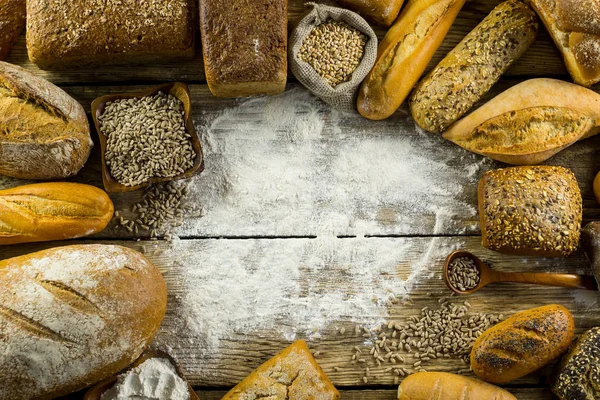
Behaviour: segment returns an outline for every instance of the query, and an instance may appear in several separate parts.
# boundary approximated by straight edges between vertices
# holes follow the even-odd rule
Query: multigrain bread
[[[26,16],[26,0],[0,0],[0,61],[5,59],[8,55],[14,43],[25,26]]]
[[[598,283],[600,284],[600,221],[595,221],[586,225],[582,231],[582,245],[592,268],[593,273]]]
[[[363,117],[374,120],[380,120],[388,118],[397,110],[407,97],[425,70],[429,62],[442,42],[466,0],[410,0],[399,17],[380,43],[378,49],[378,57],[375,65],[363,83],[359,92],[357,104],[358,110]]]
[[[47,180],[64,178],[75,175],[83,166],[87,160],[93,144],[90,135],[89,123],[83,107],[61,89],[47,81],[30,73],[19,67],[0,61],[0,174],[25,179]]]
[[[141,64],[173,61],[194,57],[194,28],[195,4],[193,0],[27,0],[27,45],[29,57],[39,68],[51,70],[110,64]]]
[[[405,0],[337,0],[342,6],[357,12],[362,16],[378,25],[389,27],[396,19]]]
[[[438,372],[418,372],[404,379],[398,389],[398,400],[517,400],[512,394],[505,390],[487,383],[474,379],[454,374]]]
[[[339,393],[322,370],[313,357],[305,342],[300,340],[291,345],[260,366],[246,378],[225,395],[221,400],[247,400],[270,399],[321,400],[336,400],[340,398]]]
[[[471,109],[492,87],[508,69],[529,47],[535,39],[538,28],[538,19],[533,10],[520,0],[509,0],[500,4],[444,58],[416,87],[409,98],[410,111],[416,123],[425,130],[434,133],[441,133]]]
[[[478,198],[482,237],[482,245],[489,249],[503,253],[531,256],[558,257],[566,257],[577,250],[579,243],[582,215],[582,198],[576,178],[571,170],[555,166],[524,166],[489,171],[481,179],[478,186]]]
[[[554,394],[561,400],[595,400],[600,398],[600,328],[596,327],[583,333],[566,354],[557,368],[555,374],[551,387]]]
[[[166,310],[166,286],[160,271],[138,252],[124,247],[104,245],[77,245],[51,249],[6,260],[0,262],[0,359],[0,400],[46,400],[69,394],[112,376],[135,361],[148,345],[160,326]]]
[[[600,81],[600,0],[528,0],[540,16],[564,58],[568,70],[576,83],[586,86],[590,86]]]
[[[468,150],[508,164],[519,165],[540,164],[576,142],[590,137],[600,132],[600,94],[575,84],[553,79],[539,78],[529,80],[514,86],[501,94],[456,123],[443,134],[445,138]]]
[[[93,186],[73,183],[64,183],[44,183],[22,186],[10,189],[0,190],[0,245],[70,239],[89,235],[102,231],[107,225],[113,216],[114,208],[112,201],[104,191]]]
[[[539,369],[548,364],[566,351],[574,338],[574,322],[573,317],[567,309],[559,305],[549,305],[524,311],[516,314],[487,330],[475,341],[471,354],[471,367],[474,373],[485,381],[497,384],[505,384]]]
[[[216,0],[200,0],[200,22],[205,71],[208,86],[214,96],[221,97],[242,97],[256,95],[273,95],[284,92],[287,78],[287,14],[288,4],[287,0],[232,0],[228,1]]]

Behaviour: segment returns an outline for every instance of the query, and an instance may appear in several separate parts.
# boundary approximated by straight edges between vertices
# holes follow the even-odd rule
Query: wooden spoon
[[[444,280],[447,286],[453,291],[458,294],[465,295],[471,294],[481,289],[489,284],[497,282],[515,282],[537,284],[541,285],[583,289],[590,290],[598,290],[598,286],[594,277],[571,274],[533,273],[512,273],[497,271],[490,268],[481,260],[470,252],[464,251],[456,251],[449,255],[446,259],[444,267]],[[449,266],[455,259],[467,257],[473,260],[480,274],[480,279],[478,284],[473,288],[469,290],[461,290],[451,285],[449,278]]]

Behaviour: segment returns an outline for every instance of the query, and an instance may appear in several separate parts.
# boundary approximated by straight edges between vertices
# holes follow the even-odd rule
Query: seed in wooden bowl
[[[314,28],[303,41],[297,57],[312,66],[318,74],[326,80],[333,87],[350,80],[354,72],[359,66],[364,54],[367,36],[344,22],[329,20]]]
[[[448,276],[450,284],[455,288],[461,291],[465,291],[473,289],[479,284],[480,278],[480,273],[474,260],[468,257],[461,257],[453,260],[448,267]]]

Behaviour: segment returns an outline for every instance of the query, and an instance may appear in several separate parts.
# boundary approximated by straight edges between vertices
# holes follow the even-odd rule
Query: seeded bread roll
[[[574,321],[572,315],[566,308],[559,305],[549,305],[521,312],[514,315],[502,322],[485,331],[475,342],[471,354],[471,367],[476,375],[485,381],[497,384],[504,384],[524,376],[545,366],[565,352],[574,338]]]
[[[404,379],[398,389],[398,400],[517,400],[514,396],[505,390],[478,380],[448,373],[434,372],[418,372]]]
[[[473,105],[483,97],[515,61],[519,59],[535,39],[538,27],[538,20],[533,10],[520,0],[509,0],[500,4],[444,58],[415,88],[409,99],[411,114],[418,125],[429,132],[441,133],[473,107]]]
[[[0,62],[0,137],[0,174],[25,179],[49,180],[65,178],[77,174],[87,160],[93,144],[91,138],[87,116],[82,106],[62,90],[45,80],[33,75],[21,68],[4,62]]]
[[[528,256],[565,257],[577,250],[579,242],[582,217],[582,197],[575,177],[572,171],[563,167],[547,166],[526,166],[488,171],[479,182],[478,191],[479,210],[481,222],[482,244],[486,248],[503,253]]]
[[[8,55],[14,43],[17,39],[25,26],[26,16],[26,0],[0,0],[0,60],[4,60]]]
[[[160,271],[138,252],[124,247],[103,245],[78,245],[52,249],[6,260],[0,262],[0,359],[0,400],[46,400],[62,396],[84,388],[112,376],[135,361],[149,344],[159,327],[166,311],[166,286]]]
[[[595,400],[600,398],[600,351],[600,328],[596,327],[582,334],[566,355],[564,356],[555,373],[555,376],[551,387],[554,394],[562,400]]]
[[[585,86],[590,86],[600,81],[600,0],[528,0],[541,18],[563,56],[568,70],[576,83]]]
[[[542,163],[579,140],[586,139],[600,132],[600,94],[593,91],[574,84],[553,79],[540,78],[529,80],[512,87],[453,125],[443,136],[447,139],[468,150],[508,164],[527,165]]]
[[[582,231],[582,245],[585,251],[587,257],[591,265],[593,273],[598,283],[600,284],[600,221],[588,223]]]
[[[342,6],[358,12],[362,16],[372,21],[381,26],[388,27],[394,22],[397,17],[404,2],[404,0],[337,0]]]
[[[381,120],[390,117],[401,105],[407,97],[425,70],[429,62],[445,37],[466,0],[410,0],[399,17],[380,43],[378,49],[378,56],[375,65],[367,77],[363,82],[359,93],[357,105],[359,113],[366,118],[374,120]]]

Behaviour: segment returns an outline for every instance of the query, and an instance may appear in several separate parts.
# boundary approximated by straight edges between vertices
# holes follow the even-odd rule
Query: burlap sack
[[[346,111],[356,111],[355,99],[360,85],[375,63],[377,54],[377,38],[374,32],[367,22],[357,14],[346,9],[312,3],[307,3],[312,9],[299,23],[292,33],[289,44],[289,57],[291,69],[297,79],[317,96],[336,109]],[[353,74],[351,80],[340,84],[335,87],[331,87],[328,82],[315,71],[312,66],[297,57],[305,37],[309,35],[314,28],[330,19],[344,22],[368,36],[364,51],[363,59]]]

